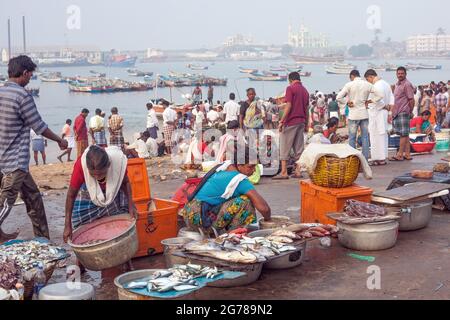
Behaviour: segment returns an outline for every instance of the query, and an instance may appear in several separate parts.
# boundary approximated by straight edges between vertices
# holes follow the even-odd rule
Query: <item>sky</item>
[[[100,49],[136,50],[148,48],[177,49],[215,48],[221,45],[227,36],[238,34],[251,35],[257,42],[278,45],[287,43],[287,31],[289,23],[298,28],[302,22],[314,33],[326,33],[332,42],[350,45],[362,43],[370,43],[374,36],[373,27],[381,26],[382,32],[381,39],[405,40],[408,36],[423,33],[433,33],[441,26],[450,33],[450,20],[448,16],[450,5],[448,0],[409,1],[405,0],[343,0],[339,1],[267,0],[121,0],[0,0],[0,48],[7,46],[7,20],[9,16],[12,20],[12,46],[22,46],[22,28],[21,19],[24,14],[27,20],[27,46],[40,46],[57,45],[61,46],[82,45],[94,46]]]

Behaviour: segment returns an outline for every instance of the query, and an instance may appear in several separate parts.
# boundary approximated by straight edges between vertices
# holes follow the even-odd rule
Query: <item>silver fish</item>
[[[157,271],[153,274],[152,279],[155,279],[169,277],[173,272],[166,270],[159,270],[161,271]]]
[[[131,282],[126,286],[125,285],[125,289],[138,289],[145,288],[147,286],[148,282],[141,281],[137,282],[133,282],[135,281]]]
[[[174,286],[173,289],[177,291],[183,291],[190,290],[198,288],[198,286],[192,285],[180,285],[178,286]]]

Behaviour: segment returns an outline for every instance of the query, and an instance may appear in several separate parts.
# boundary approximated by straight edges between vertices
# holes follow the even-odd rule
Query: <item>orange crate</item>
[[[344,209],[345,203],[347,200],[352,199],[364,202],[370,203],[373,191],[372,189],[356,185],[350,187],[337,189],[333,188],[326,188],[315,185],[310,181],[300,181],[301,201],[301,208],[300,219],[302,223],[314,223],[331,224],[335,225],[336,221],[330,219],[325,215],[329,213],[340,212]]]
[[[133,199],[136,203],[141,202],[149,201],[151,198],[151,193],[148,175],[146,163],[144,159],[129,159],[127,167],[128,177],[130,181],[132,192]]]
[[[158,199],[153,199],[156,209],[150,212],[148,209],[149,202],[151,199],[150,187],[146,163],[144,159],[129,159],[127,169],[132,191],[132,196],[137,208],[138,214],[137,228],[139,243],[139,248],[136,257],[140,257],[163,252],[163,248],[161,241],[168,238],[172,238],[177,236],[178,228],[178,214],[179,203],[173,201]]]
[[[137,224],[137,229],[139,241],[139,248],[136,257],[141,257],[164,252],[163,251],[162,240],[176,237],[178,232],[178,214],[179,203],[173,201],[157,199],[152,199],[156,207],[156,210],[150,212],[146,210],[144,211],[138,210],[139,214]],[[146,207],[149,203],[147,202],[136,203],[137,206]]]

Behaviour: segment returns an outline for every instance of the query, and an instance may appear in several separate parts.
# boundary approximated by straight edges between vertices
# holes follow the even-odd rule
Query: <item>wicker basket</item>
[[[358,157],[352,156],[342,159],[330,156],[324,156],[319,159],[314,172],[310,173],[311,180],[318,186],[332,188],[342,188],[351,186],[358,177],[360,166],[360,161]]]
[[[27,281],[24,284],[24,299],[27,300],[31,300],[33,296],[34,290],[34,279]],[[46,283],[49,281],[52,276],[56,266],[56,264],[47,268],[44,272],[46,276]]]

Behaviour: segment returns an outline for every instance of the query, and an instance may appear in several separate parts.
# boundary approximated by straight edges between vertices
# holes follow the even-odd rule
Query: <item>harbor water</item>
[[[160,88],[150,91],[91,94],[70,92],[67,83],[45,83],[38,80],[31,81],[29,88],[40,88],[40,96],[34,99],[43,118],[55,132],[60,133],[66,119],[74,119],[79,113],[82,108],[88,108],[91,112],[90,117],[96,108],[103,109],[109,116],[111,107],[117,107],[125,122],[124,132],[126,140],[131,140],[134,132],[139,132],[144,130],[146,126],[146,103],[155,97],[164,98],[179,104],[186,103],[183,95],[192,93],[193,88],[189,87],[179,88]],[[191,62],[169,62],[137,64],[135,68],[142,71],[149,71],[154,72],[154,78],[158,75],[167,75],[171,71],[179,73],[203,74],[207,76],[225,78],[229,79],[227,87],[214,87],[214,100],[227,101],[230,92],[236,93],[237,100],[244,100],[246,96],[245,90],[250,87],[255,87],[258,97],[265,99],[283,94],[288,82],[250,81],[247,74],[239,73],[239,67],[251,68],[269,71],[271,66],[278,66],[284,63],[292,64],[293,60],[281,61],[232,61],[210,62],[197,62],[198,65],[208,66],[208,70],[196,71],[191,70],[186,66]],[[303,71],[312,72],[311,77],[305,77],[301,80],[310,92],[317,90],[325,93],[338,92],[349,80],[347,75],[330,75],[325,72],[327,65],[304,65]],[[450,60],[410,60],[388,61],[393,64],[404,65],[409,62],[442,65],[442,70],[427,70],[409,71],[408,78],[415,86],[427,84],[431,81],[449,81]],[[61,72],[63,76],[92,76],[91,70],[101,73],[106,73],[107,78],[117,78],[132,81],[143,81],[143,78],[129,76],[126,68],[114,68],[99,66],[93,67],[72,67],[48,68],[40,71]],[[59,152],[56,143],[49,142],[47,150],[49,163],[56,161],[56,157]],[[362,75],[368,67],[367,63],[382,64],[386,61],[365,61],[359,60],[350,62],[357,66]],[[393,84],[397,81],[395,72],[384,72],[380,74],[387,82]],[[4,66],[0,66],[0,74],[6,75],[8,69]],[[203,87],[203,98],[206,99],[207,88]]]

